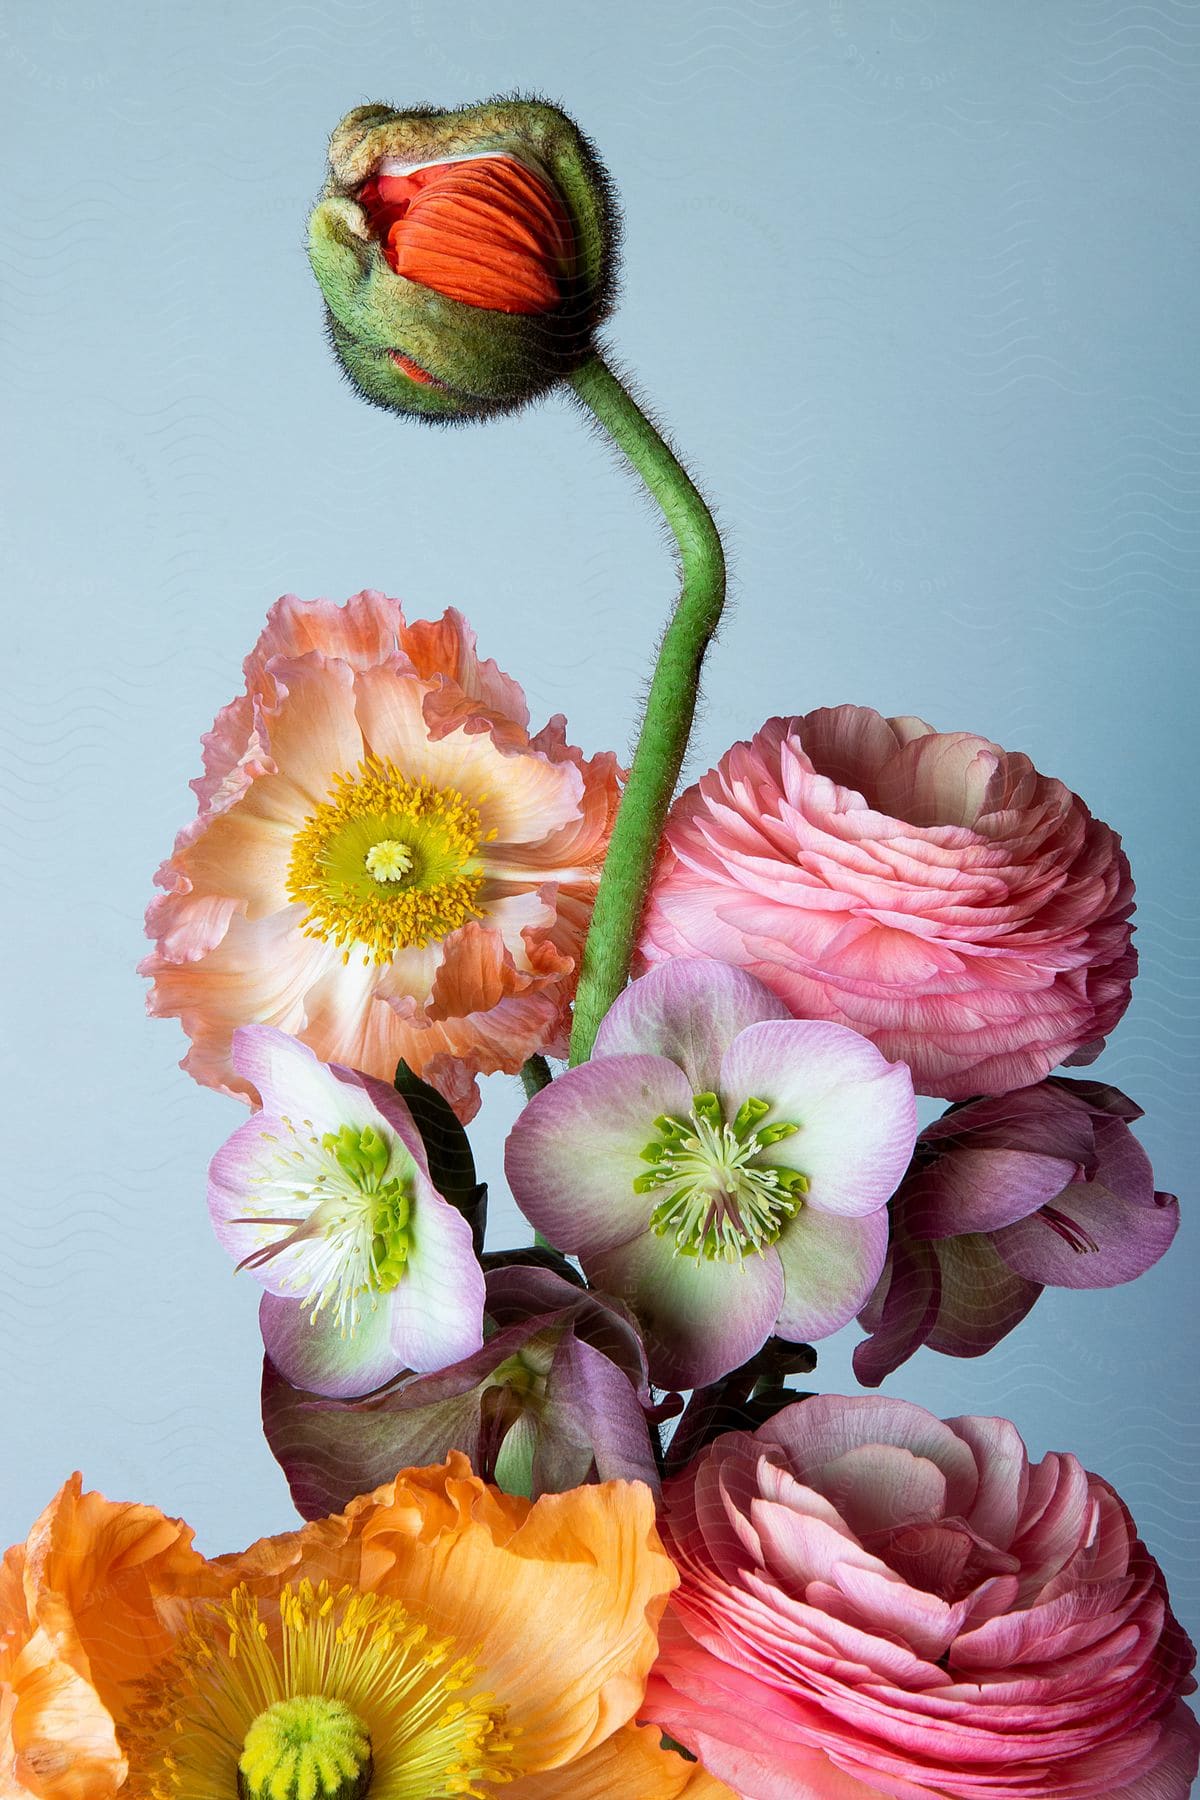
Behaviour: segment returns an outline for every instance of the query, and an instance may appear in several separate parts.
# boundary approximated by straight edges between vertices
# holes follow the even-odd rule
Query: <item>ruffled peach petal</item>
[[[201,818],[231,805],[258,767],[253,745],[256,698],[274,706],[277,686],[269,667],[275,658],[294,660],[312,652],[345,661],[355,670],[398,658],[405,623],[399,604],[377,591],[365,590],[341,604],[326,600],[304,601],[293,595],[285,595],[269,610],[263,632],[242,665],[247,689],[219,713],[210,732],[202,737],[204,774],[191,783],[198,800]]]
[[[254,920],[290,905],[287,878],[295,836],[312,807],[301,792],[287,779],[266,775],[250,785],[239,806],[213,819],[205,832],[173,859],[172,873],[184,876],[189,885],[188,914],[202,908],[216,919],[224,908],[225,921],[238,909]],[[179,929],[171,914],[181,908],[163,908],[166,929]],[[208,947],[220,938],[210,931]]]
[[[252,1098],[248,1085],[233,1069],[231,1050],[232,1030],[249,1021],[271,1024],[306,1040],[306,996],[335,958],[340,968],[340,953],[318,940],[305,938],[299,930],[304,908],[296,905],[256,922],[234,917],[222,941],[208,952],[202,963],[173,964],[152,956],[142,966],[156,977],[147,1005],[153,1016],[178,1016],[193,1045],[182,1066],[203,1084],[231,1094]]]
[[[620,785],[613,757],[583,758],[555,718],[532,740],[518,684],[476,653],[474,635],[459,613],[408,626],[398,603],[369,590],[341,606],[283,598],[245,664],[247,691],[222,712],[205,742],[205,773],[195,785],[200,808],[156,878],[165,891],[149,907],[146,928],[158,946],[141,967],[154,982],[149,1011],[180,1018],[194,1045],[184,1065],[199,1081],[231,1093],[248,1091],[229,1066],[229,1037],[237,1025],[266,1022],[298,1036],[324,1060],[345,1062],[389,1081],[400,1057],[438,1086],[465,1120],[478,1108],[477,1075],[517,1069],[532,1052],[565,1053],[570,999]],[[471,935],[398,952],[390,964],[362,966],[361,955],[303,938],[304,909],[287,903],[287,879],[296,833],[334,786],[372,756],[392,764],[405,777],[456,790],[481,813],[482,928],[495,942],[485,954]],[[484,981],[477,993],[465,991],[473,971]]]
[[[284,595],[269,611],[263,633],[243,668],[249,689],[255,688],[274,657],[293,659],[313,653],[346,661],[356,671],[388,662],[405,650],[406,625],[400,603],[375,590],[363,590],[342,603],[321,599],[306,602],[293,595]]]
[[[628,1726],[588,1753],[561,1769],[520,1777],[507,1791],[512,1800],[739,1800],[732,1790],[707,1772],[703,1767],[661,1747],[661,1732],[654,1726]]]
[[[457,729],[435,739],[430,736],[424,713],[427,684],[379,669],[360,674],[356,683],[357,715],[364,741],[372,755],[391,762],[410,780],[428,779],[436,788],[452,788],[479,810],[485,834],[491,834],[485,854],[489,873],[503,879],[513,863],[512,846],[541,841],[578,815],[584,784],[579,770],[569,764],[555,765],[541,755],[502,749],[489,731]],[[518,858],[519,878],[528,878]]]
[[[314,807],[329,798],[334,774],[355,774],[363,757],[362,737],[355,714],[356,676],[348,664],[315,654],[294,660],[274,659],[270,667],[277,691],[276,704],[267,717],[268,741],[272,763]],[[387,671],[387,679],[402,680],[392,669]]]
[[[643,1484],[608,1483],[541,1498],[533,1505],[496,1494],[470,1473],[467,1460],[455,1452],[444,1469],[411,1472],[370,1499],[354,1503],[346,1516],[360,1544],[362,1579],[373,1589],[393,1596],[467,1645],[480,1645],[478,1661],[487,1683],[509,1705],[508,1721],[518,1729],[516,1758],[524,1773],[557,1768],[590,1751],[631,1720],[640,1703],[657,1645],[657,1624],[677,1577],[656,1536],[653,1495]]]
[[[478,659],[476,634],[458,609],[448,608],[439,620],[416,620],[403,632],[403,647],[418,674],[433,684],[424,701],[426,722],[435,738],[478,721],[491,731],[497,742],[522,747],[528,745],[528,709],[520,684],[502,672],[494,661]]]

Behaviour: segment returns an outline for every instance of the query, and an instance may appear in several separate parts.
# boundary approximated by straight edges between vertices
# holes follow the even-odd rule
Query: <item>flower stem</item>
[[[721,541],[709,509],[675,455],[617,377],[595,355],[570,377],[577,396],[631,463],[662,510],[677,542],[682,581],[679,599],[660,646],[640,734],[603,870],[581,965],[570,1050],[572,1066],[588,1059],[601,1020],[625,985],[653,867],[694,718],[703,657],[720,618],[725,596],[725,561]]]

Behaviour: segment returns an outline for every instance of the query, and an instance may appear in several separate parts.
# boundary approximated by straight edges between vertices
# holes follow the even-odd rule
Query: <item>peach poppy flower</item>
[[[5,1795],[57,1800],[223,1800],[268,1800],[297,1791],[317,1800],[434,1800],[504,1793],[513,1800],[732,1800],[730,1790],[632,1724],[656,1650],[657,1622],[677,1577],[655,1534],[653,1498],[641,1484],[612,1483],[528,1502],[503,1495],[471,1475],[466,1458],[454,1452],[444,1466],[409,1471],[340,1514],[209,1563],[191,1547],[189,1529],[149,1508],[112,1503],[69,1481],[0,1571],[0,1775]]]
[[[453,609],[439,621],[406,622],[398,602],[368,590],[344,604],[280,599],[245,664],[246,691],[222,711],[204,742],[204,774],[194,784],[200,808],[155,879],[166,891],[148,907],[147,932],[157,943],[141,970],[153,978],[150,1012],[180,1018],[193,1046],[183,1065],[203,1084],[255,1098],[231,1057],[232,1034],[240,1024],[273,1024],[308,1044],[322,1061],[345,1064],[389,1082],[401,1057],[469,1119],[478,1108],[477,1074],[516,1071],[534,1051],[565,1054],[569,1002],[618,795],[619,770],[608,752],[589,759],[566,742],[561,716],[531,737],[523,692],[493,662],[478,659],[473,632]]]

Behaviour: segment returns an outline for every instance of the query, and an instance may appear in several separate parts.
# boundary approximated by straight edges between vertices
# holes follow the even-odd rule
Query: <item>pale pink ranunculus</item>
[[[240,1025],[273,1024],[309,1045],[317,1056],[390,1082],[401,1057],[469,1118],[478,1107],[477,1074],[516,1071],[533,1052],[565,1053],[570,1001],[619,789],[619,771],[611,753],[588,759],[567,743],[560,716],[531,737],[524,696],[516,682],[476,655],[474,635],[460,613],[408,623],[397,601],[367,590],[345,603],[280,599],[245,664],[245,693],[220,712],[204,743],[204,774],[194,784],[200,808],[155,879],[166,891],[148,907],[147,930],[157,946],[141,967],[153,979],[150,1012],[179,1017],[193,1044],[184,1066],[203,1084],[254,1097],[230,1057],[233,1032]]]
[[[940,1421],[917,1406],[885,1398],[821,1396],[791,1406],[755,1433],[723,1436],[665,1489],[660,1531],[680,1571],[643,1711],[748,1800],[1184,1800],[1198,1768],[1200,1728],[1181,1698],[1192,1691],[1193,1648],[1170,1610],[1163,1577],[1117,1493],[1068,1454],[1051,1454],[1032,1466],[1016,1427],[996,1417]]]
[[[924,721],[847,705],[767,722],[751,740],[738,743],[674,804],[644,923],[641,950],[646,961],[707,955],[746,968],[780,995],[794,1015],[849,1025],[874,1040],[887,1057],[908,1062],[918,1091],[953,1099],[1006,1091],[1039,1080],[1061,1061],[1090,1062],[1126,1008],[1137,959],[1131,944],[1132,879],[1117,835],[1060,782],[1040,775],[1027,757],[965,732],[937,733]]]

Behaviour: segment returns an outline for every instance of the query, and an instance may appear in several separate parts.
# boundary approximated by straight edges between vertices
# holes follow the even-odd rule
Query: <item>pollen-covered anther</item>
[[[180,1653],[145,1690],[137,1722],[129,1734],[129,1800],[312,1800],[452,1800],[451,1796],[484,1800],[512,1778],[512,1733],[505,1724],[505,1708],[481,1686],[476,1660],[462,1655],[453,1639],[436,1637],[400,1603],[344,1586],[304,1579],[266,1599],[239,1585],[224,1606],[197,1606],[195,1625],[184,1637]]]
[[[672,1235],[677,1254],[740,1264],[748,1253],[761,1254],[777,1240],[787,1219],[799,1212],[810,1183],[801,1171],[765,1161],[763,1153],[801,1128],[788,1120],[762,1124],[771,1109],[769,1103],[753,1096],[743,1102],[732,1122],[726,1122],[718,1095],[709,1091],[696,1094],[688,1116],[663,1115],[655,1120],[656,1137],[640,1153],[649,1168],[633,1180],[636,1193],[664,1193],[649,1220],[657,1236]]]
[[[343,960],[349,962],[352,947],[360,947],[364,963],[385,964],[404,948],[423,948],[482,914],[477,901],[485,877],[477,851],[486,837],[479,811],[455,789],[436,787],[426,779],[410,780],[391,763],[373,759],[360,764],[357,774],[335,774],[328,796],[304,822],[294,839],[287,878],[288,899],[306,905],[303,933],[345,946]]]

